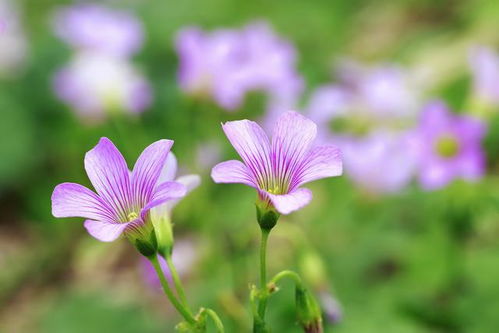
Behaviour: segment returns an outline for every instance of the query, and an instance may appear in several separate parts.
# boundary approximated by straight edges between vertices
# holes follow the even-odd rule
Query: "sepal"
[[[323,333],[322,320],[322,316],[320,308],[314,296],[305,288],[301,286],[297,286],[295,291],[295,295],[297,318],[299,323],[303,328],[305,333]]]
[[[276,224],[280,216],[280,214],[272,207],[270,207],[264,203],[258,202],[256,205],[257,220],[260,226],[263,230],[270,231]]]

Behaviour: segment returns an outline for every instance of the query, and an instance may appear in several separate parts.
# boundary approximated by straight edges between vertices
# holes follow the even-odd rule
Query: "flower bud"
[[[162,255],[166,255],[167,253],[171,252],[174,242],[173,237],[172,225],[168,214],[160,214],[159,210],[152,209],[150,213],[152,224],[153,224],[158,246],[158,250]]]
[[[323,333],[322,322],[322,317],[320,308],[317,302],[311,293],[307,289],[297,285],[295,292],[296,305],[297,317],[299,323],[303,328],[306,333]]]

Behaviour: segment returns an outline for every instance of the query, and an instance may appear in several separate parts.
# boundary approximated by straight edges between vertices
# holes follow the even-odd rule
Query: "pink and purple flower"
[[[57,72],[54,79],[54,89],[58,97],[73,108],[78,114],[86,119],[100,120],[108,113],[125,111],[133,113],[139,113],[145,110],[150,104],[152,100],[151,88],[148,82],[134,66],[126,60],[99,53],[88,53],[84,52],[79,54],[66,66]]]
[[[23,29],[18,7],[17,7],[15,2],[8,0],[0,0],[0,77],[4,76],[8,77],[13,76],[24,63],[26,57],[28,46],[27,40]]]
[[[307,205],[312,200],[312,192],[308,189],[300,187],[304,184],[322,178],[338,176],[342,174],[342,163],[339,149],[333,145],[313,146],[317,131],[315,123],[296,112],[289,111],[282,114],[276,122],[271,140],[258,124],[250,120],[231,121],[222,125],[225,134],[244,162],[233,160],[220,163],[212,169],[212,178],[217,183],[241,183],[254,188],[258,191],[259,199],[270,208],[275,208],[280,214],[288,214]]]
[[[97,4],[77,4],[72,6],[62,8],[57,12],[54,23],[56,34],[68,44],[72,46],[79,51],[86,51],[103,53],[114,56],[126,57],[131,55],[138,51],[142,45],[143,37],[142,25],[133,15],[125,11],[114,10]]]
[[[126,161],[118,150],[108,138],[101,138],[98,144],[86,154],[84,159],[86,172],[97,193],[80,184],[72,183],[63,183],[56,186],[52,195],[52,214],[56,217],[81,217],[86,219],[84,226],[91,235],[101,241],[107,242],[115,240],[123,233],[131,239],[149,238],[153,229],[149,216],[149,211],[153,208],[172,200],[181,199],[186,193],[186,188],[183,184],[173,181],[159,181],[162,170],[173,143],[171,140],[160,140],[147,147],[139,157],[132,171],[128,169]]]
[[[484,103],[488,106],[499,106],[499,54],[490,48],[481,46],[483,47],[477,47],[471,50],[469,60],[472,72],[473,86],[473,90],[475,97],[480,103]]]
[[[486,131],[485,125],[478,120],[466,115],[459,115],[451,113],[443,102],[433,102],[427,106],[422,114],[419,126],[416,133],[420,164],[420,181],[422,186],[429,190],[441,188],[457,178],[473,181],[482,177],[485,171],[485,155],[481,145],[481,141]]]
[[[209,95],[222,107],[228,110],[234,110],[241,106],[246,94],[251,91],[263,91],[268,97],[272,105],[278,104],[292,96],[298,96],[302,89],[302,80],[295,70],[296,52],[291,44],[277,36],[266,23],[253,23],[241,30],[223,29],[208,33],[194,27],[182,29],[179,33],[177,39],[176,46],[180,59],[179,80],[181,88],[187,93],[194,95]]]

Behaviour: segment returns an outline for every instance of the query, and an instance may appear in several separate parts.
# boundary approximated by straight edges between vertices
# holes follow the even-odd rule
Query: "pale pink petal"
[[[340,150],[335,146],[330,145],[326,146],[320,146],[312,148],[307,155],[299,171],[295,177],[291,188],[295,188],[305,183],[316,180],[328,177],[334,177],[342,174],[342,159]]]
[[[122,155],[110,140],[104,137],[100,139],[99,143],[85,155],[85,168],[89,178],[100,197],[106,202],[121,220],[125,220],[127,211],[131,201],[129,172],[125,161]]]
[[[188,175],[182,176],[176,179],[176,182],[183,184],[186,188],[186,195],[200,185],[201,179],[199,175]],[[155,211],[156,216],[162,216],[169,215],[169,213],[173,208],[182,198],[170,200],[151,209]]]
[[[81,185],[73,183],[62,183],[55,188],[51,198],[52,202],[52,214],[56,217],[80,217],[97,220],[106,221],[112,221],[114,218],[114,213],[107,204],[92,191]]]
[[[112,223],[90,220],[85,220],[84,226],[87,230],[91,236],[103,242],[110,242],[116,240],[120,236],[130,223]]]
[[[257,123],[247,120],[241,120],[239,121],[233,121],[223,124],[223,129],[228,139],[244,161],[251,175],[260,182],[264,182],[265,179],[269,179],[272,171],[270,159],[270,145],[268,137]]]
[[[138,206],[143,206],[150,201],[154,191],[167,157],[173,144],[173,140],[159,140],[148,146],[139,157],[132,172],[132,185],[135,202]]]
[[[212,179],[217,183],[241,183],[253,187],[257,187],[253,178],[251,174],[246,165],[239,161],[235,160],[231,160],[222,162],[213,167],[211,174]]]
[[[312,143],[316,136],[317,128],[314,122],[296,112],[290,111],[284,113],[280,116],[274,129],[272,140],[272,159],[274,176],[283,184],[290,183],[296,171],[301,167],[305,157],[309,150]]]
[[[287,194],[281,195],[276,195],[265,192],[278,212],[285,215],[302,208],[310,202],[312,198],[312,193],[309,189],[303,188],[299,188]]]
[[[157,182],[158,185],[164,182],[169,181],[173,181],[175,178],[177,171],[177,159],[171,150],[167,157],[163,167],[159,178]]]
[[[141,215],[142,219],[145,219],[147,214],[151,208],[155,207],[164,203],[170,200],[180,199],[186,195],[187,191],[186,186],[178,182],[165,182],[156,188],[151,200],[145,206],[141,211]]]

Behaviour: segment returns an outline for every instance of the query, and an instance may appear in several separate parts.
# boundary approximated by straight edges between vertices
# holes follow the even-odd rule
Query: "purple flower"
[[[474,93],[480,102],[491,105],[499,105],[499,55],[489,48],[485,47],[478,47],[471,50],[469,60],[473,76],[473,87]]]
[[[14,2],[6,0],[0,0],[0,76],[10,76],[14,74],[25,61],[27,50],[27,41],[21,25],[20,19],[17,7]]]
[[[319,301],[326,319],[330,324],[338,324],[342,320],[343,316],[343,312],[340,304],[336,298],[329,292],[323,290],[319,295]]]
[[[311,121],[298,113],[290,111],[282,114],[277,121],[271,141],[257,123],[248,120],[232,121],[222,125],[225,134],[244,162],[233,160],[220,163],[212,169],[212,178],[217,183],[241,183],[257,189],[261,201],[274,208],[281,214],[286,214],[301,208],[309,203],[312,198],[311,191],[300,186],[311,181],[327,177],[339,176],[342,172],[342,166],[339,148],[331,145],[311,147],[316,136],[316,125]]]
[[[151,88],[146,80],[127,60],[96,53],[82,53],[75,57],[70,64],[59,71],[54,78],[54,88],[57,95],[60,99],[70,105],[80,115],[86,118],[103,118],[106,112],[116,112],[125,111],[137,113],[142,111],[151,104]]]
[[[292,45],[276,36],[269,26],[264,23],[254,23],[241,30],[217,30],[211,33],[206,33],[197,28],[187,28],[180,31],[177,38],[176,48],[180,58],[179,80],[181,88],[189,94],[211,95],[219,105],[229,110],[237,109],[242,103],[246,94],[251,91],[262,91],[268,95],[271,103],[275,105],[292,96],[296,96],[302,89],[302,81],[295,70],[296,54]]]
[[[382,193],[395,193],[400,191],[409,184],[416,170],[417,162],[417,156],[412,144],[412,135],[405,133],[397,133],[377,132],[365,137],[343,142],[340,147],[341,147],[343,154],[345,169],[348,175],[353,181],[357,185],[368,192],[377,194]]]
[[[450,112],[443,102],[433,102],[427,106],[423,112],[417,132],[417,145],[420,162],[420,180],[422,187],[429,190],[441,188],[456,178],[462,178],[468,180],[477,180],[485,173],[485,156],[481,146],[481,141],[486,131],[485,125],[478,120],[465,115],[457,115]]]
[[[131,14],[124,11],[113,10],[97,4],[78,4],[70,7],[66,7],[58,11],[55,20],[55,26],[56,34],[67,43],[80,50],[104,53],[115,56],[129,56],[136,52],[141,46],[143,37],[142,27],[139,21]]]
[[[86,219],[84,226],[91,235],[101,241],[112,241],[116,239],[123,233],[130,238],[138,238],[149,237],[152,230],[152,224],[149,217],[149,211],[153,208],[171,200],[179,199],[186,194],[186,187],[178,182],[168,181],[162,183],[158,182],[163,167],[173,142],[169,140],[160,140],[147,147],[139,157],[132,171],[129,170],[123,156],[109,139],[101,138],[98,144],[85,155],[85,168],[88,176],[97,193],[81,185],[73,183],[63,183],[55,187],[52,197],[52,214],[56,217],[82,217]]]
[[[418,110],[419,102],[419,90],[415,81],[408,71],[394,64],[388,64],[371,67],[364,66],[352,61],[344,61],[338,70],[342,86],[349,92],[352,99],[351,103],[356,107],[362,110],[363,109],[380,117],[400,118],[401,117],[414,116]]]

